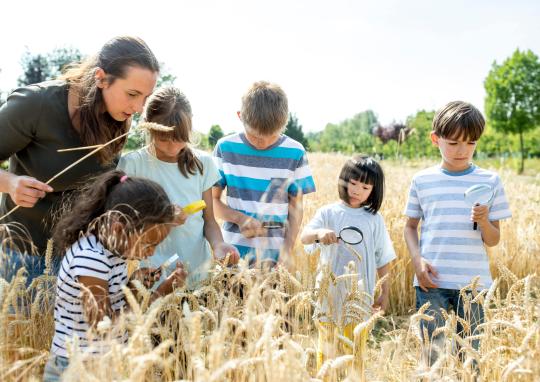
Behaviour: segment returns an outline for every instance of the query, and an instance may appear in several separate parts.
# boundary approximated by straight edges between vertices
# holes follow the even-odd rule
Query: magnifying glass
[[[359,228],[352,226],[347,226],[342,228],[339,233],[337,238],[348,244],[353,245],[359,244],[363,241],[364,237],[362,232]],[[314,242],[319,243],[318,239]]]
[[[464,198],[466,203],[471,207],[479,205],[489,205],[492,201],[494,196],[494,192],[493,188],[489,185],[485,184],[478,184],[470,187],[464,193]],[[474,230],[477,230],[477,222],[474,222],[473,227]]]
[[[168,267],[179,260],[179,255],[175,253],[174,255],[173,255],[162,264],[153,272],[151,274],[152,277],[156,275],[158,272],[158,271],[167,269]]]
[[[285,224],[282,222],[267,221],[262,223],[263,228],[268,229],[281,229],[285,227]]]

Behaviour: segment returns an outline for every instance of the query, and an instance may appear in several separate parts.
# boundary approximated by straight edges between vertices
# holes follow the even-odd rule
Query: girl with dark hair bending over
[[[16,222],[22,224],[29,233],[39,253],[43,253],[52,228],[51,212],[62,196],[71,192],[91,177],[115,168],[119,154],[126,140],[120,139],[99,151],[96,155],[86,159],[48,185],[44,183],[65,168],[87,154],[87,149],[57,153],[58,149],[104,144],[128,131],[133,113],[141,112],[146,99],[153,91],[159,71],[158,61],[148,47],[141,39],[133,37],[117,37],[106,43],[98,53],[71,67],[60,79],[22,87],[12,92],[0,110],[0,162],[9,159],[9,171],[0,170],[0,191],[2,195],[0,217],[16,206],[22,207],[3,219],[0,223]],[[42,274],[44,267],[44,256],[24,256],[20,253],[28,249],[20,238],[6,252],[6,259],[0,260],[0,275],[9,281],[18,268],[25,266],[29,273],[28,281]]]
[[[91,353],[104,353],[108,344],[87,337],[87,331],[96,326],[106,315],[113,320],[128,307],[121,287],[126,285],[136,292],[130,281],[138,278],[148,289],[161,277],[161,270],[144,268],[137,270],[128,280],[126,260],[131,259],[142,260],[152,255],[156,247],[168,234],[175,220],[175,210],[164,190],[157,183],[143,178],[129,177],[121,171],[112,171],[102,175],[79,193],[71,211],[67,211],[56,227],[54,237],[57,244],[65,253],[58,274],[54,314],[55,322],[55,332],[51,348],[51,357],[45,369],[44,381],[57,381],[69,364],[67,343],[77,336],[80,350]],[[186,275],[182,263],[178,262],[174,271],[151,295],[150,303],[158,297],[171,293],[174,287],[183,285]],[[122,333],[116,340],[125,343],[127,333]]]

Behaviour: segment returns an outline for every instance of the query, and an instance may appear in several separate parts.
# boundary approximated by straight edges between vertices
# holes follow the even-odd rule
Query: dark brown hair
[[[55,228],[53,237],[57,248],[64,250],[77,241],[81,235],[94,234],[104,246],[114,252],[122,252],[125,248],[125,239],[134,233],[139,233],[150,225],[172,223],[174,216],[174,207],[171,203],[166,193],[160,185],[150,180],[136,177],[127,177],[122,179],[126,174],[119,170],[113,170],[98,176],[77,193],[70,208],[66,209]],[[124,227],[120,235],[112,230],[111,223],[121,222]],[[117,236],[122,236],[122,240]]]
[[[156,58],[144,41],[136,37],[123,36],[114,38],[106,43],[97,54],[88,58],[81,63],[72,65],[62,77],[69,85],[75,87],[79,98],[78,106],[73,117],[73,121],[79,128],[79,134],[83,145],[95,145],[105,143],[129,131],[131,119],[121,122],[112,118],[106,109],[101,89],[96,85],[95,74],[97,69],[101,68],[105,72],[108,83],[112,84],[116,78],[125,78],[128,67],[139,67],[156,73],[159,72],[159,64]],[[123,138],[105,147],[96,154],[102,164],[110,163],[121,150],[127,139]]]
[[[373,214],[377,213],[381,207],[384,194],[384,174],[381,167],[372,157],[362,154],[360,154],[346,161],[339,175],[338,188],[340,199],[349,204],[348,186],[350,179],[374,186],[373,187],[370,195],[363,205],[367,210]]]
[[[186,96],[178,89],[174,87],[165,87],[159,89],[148,99],[144,114],[144,120],[173,128],[171,132],[165,131],[150,130],[151,139],[160,138],[158,139],[180,141],[189,144],[192,131],[192,111],[191,106]],[[202,175],[203,171],[203,165],[187,144],[184,149],[179,152],[177,159],[178,167],[183,176],[187,178],[190,174],[195,176],[197,169]]]
[[[241,116],[243,123],[260,134],[265,136],[273,134],[285,128],[288,118],[288,100],[286,94],[279,85],[263,81],[253,83],[242,98]]]
[[[454,101],[447,104],[437,112],[433,120],[433,130],[437,136],[447,139],[459,139],[461,138],[465,140],[476,141],[481,137],[485,126],[485,122],[484,118],[479,110],[471,104],[463,101]]]

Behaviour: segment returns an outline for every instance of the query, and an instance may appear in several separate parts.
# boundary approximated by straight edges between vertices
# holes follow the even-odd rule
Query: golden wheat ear
[[[144,129],[153,131],[168,132],[173,132],[175,127],[171,127],[156,123],[152,122],[143,122],[138,125],[139,130],[140,129]]]

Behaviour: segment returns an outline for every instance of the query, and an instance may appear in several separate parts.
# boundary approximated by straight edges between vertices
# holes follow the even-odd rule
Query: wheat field
[[[402,235],[405,220],[402,214],[410,181],[414,172],[430,164],[426,162],[385,162],[386,192],[381,212],[398,254],[391,271],[390,309],[384,317],[369,315],[360,291],[352,290],[346,309],[360,321],[354,331],[354,341],[337,335],[332,345],[336,350],[335,357],[328,359],[318,371],[316,365],[317,325],[312,318],[316,301],[325,298],[325,283],[334,282],[331,274],[315,289],[316,255],[308,256],[297,243],[291,268],[262,272],[241,266],[238,270],[224,269],[216,265],[207,284],[192,293],[180,290],[148,306],[148,292],[141,287],[139,301],[127,293],[131,308],[114,327],[104,320],[93,334],[112,339],[118,330],[129,330],[129,343],[122,345],[110,341],[110,350],[98,357],[91,357],[74,350],[64,380],[104,381],[111,380],[136,381],[182,380],[199,381],[406,381],[415,380],[474,381],[540,381],[540,284],[537,273],[540,268],[540,178],[516,176],[512,171],[499,171],[512,209],[513,218],[501,224],[501,243],[489,252],[493,273],[497,280],[490,289],[472,295],[475,301],[483,303],[485,317],[478,351],[471,346],[472,336],[461,338],[456,332],[458,320],[453,313],[447,314],[438,361],[429,368],[422,360],[422,338],[418,322],[425,317],[424,311],[414,312],[413,272]],[[55,279],[47,274],[34,281],[27,290],[24,285],[24,273],[20,272],[19,277],[10,284],[0,278],[0,381],[40,380],[54,330],[52,315]],[[337,199],[337,175],[346,157],[336,154],[311,154],[309,158],[318,191],[306,196],[304,203],[304,225],[318,208]],[[13,311],[17,299],[30,299],[34,299],[28,312]],[[352,348],[352,354],[339,353],[343,343]]]

